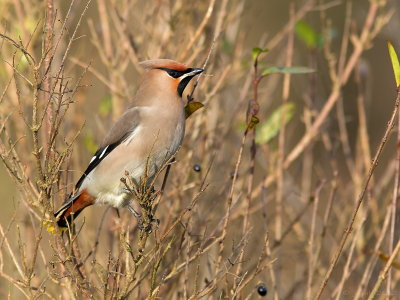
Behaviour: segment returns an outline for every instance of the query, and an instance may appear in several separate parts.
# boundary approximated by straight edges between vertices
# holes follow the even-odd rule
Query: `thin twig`
[[[355,220],[362,203],[370,181],[377,165],[382,152],[384,147],[393,128],[398,110],[400,102],[400,89],[399,87],[397,94],[395,105],[383,136],[371,164],[370,169],[364,183],[363,188],[359,196],[354,210],[351,218],[346,228],[338,247],[329,267],[328,271],[327,271],[316,295],[314,299],[320,299],[325,288],[332,273],[335,268],[344,248],[346,242],[349,236],[352,231]]]

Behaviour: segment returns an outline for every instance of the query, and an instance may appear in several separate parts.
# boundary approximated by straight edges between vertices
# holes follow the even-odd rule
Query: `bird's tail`
[[[77,194],[69,197],[66,203],[61,206],[54,215],[57,220],[58,227],[68,227],[67,223],[68,224],[72,222],[72,218],[76,218],[83,209],[88,206],[94,204],[95,198],[88,193],[86,189]]]

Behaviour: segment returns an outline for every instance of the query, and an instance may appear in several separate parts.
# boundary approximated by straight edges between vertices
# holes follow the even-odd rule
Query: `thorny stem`
[[[54,25],[53,21],[54,17],[54,5],[53,0],[46,0],[46,19],[45,28],[44,51],[45,58],[44,61],[44,68],[45,72],[50,69],[51,59],[50,51],[53,45],[53,31],[52,29]],[[52,105],[51,101],[52,101],[50,93],[51,85],[51,79],[49,74],[44,74],[43,84],[44,96],[44,103],[48,103],[50,107],[45,110],[46,118],[44,125],[44,129],[42,133],[44,144],[50,137],[50,130],[52,122],[53,116]]]

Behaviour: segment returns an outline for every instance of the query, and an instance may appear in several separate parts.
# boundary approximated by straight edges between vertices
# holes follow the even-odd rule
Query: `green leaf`
[[[399,62],[398,57],[394,48],[391,42],[389,40],[388,42],[388,47],[389,53],[391,60],[392,66],[394,73],[396,83],[396,87],[399,87],[400,85],[400,66]]]
[[[190,117],[193,113],[204,106],[203,104],[199,102],[193,102],[195,101],[191,102],[185,106],[185,115],[186,119]]]
[[[319,34],[307,23],[303,21],[300,21],[296,23],[295,28],[295,32],[297,37],[305,44],[308,49],[315,49],[321,46],[323,41],[322,38],[321,34]]]
[[[99,114],[103,116],[106,116],[111,112],[112,108],[112,98],[111,96],[107,96],[101,100],[99,107]]]
[[[256,142],[259,144],[265,144],[271,141],[278,133],[281,128],[282,124],[286,124],[293,118],[295,108],[295,104],[291,102],[282,105],[275,110],[267,120],[259,125],[256,135]]]
[[[255,61],[261,53],[266,53],[270,50],[268,49],[264,49],[257,47],[252,49],[252,55],[253,61]]]
[[[298,66],[295,66],[291,67],[271,67],[264,69],[261,75],[262,76],[266,76],[266,75],[279,73],[284,74],[302,74],[315,72],[315,70],[307,67]]]

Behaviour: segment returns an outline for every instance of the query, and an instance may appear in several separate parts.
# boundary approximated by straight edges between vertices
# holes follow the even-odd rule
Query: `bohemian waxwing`
[[[127,207],[135,214],[129,203],[132,196],[128,193],[120,179],[124,176],[126,170],[136,183],[145,175],[145,170],[147,165],[147,177],[150,178],[155,175],[156,171],[175,154],[182,142],[184,134],[185,122],[184,102],[182,96],[184,89],[192,78],[204,70],[199,68],[190,68],[180,63],[166,59],[156,59],[139,63],[145,70],[142,81],[130,106],[115,123],[111,128],[93,157],[84,173],[75,186],[75,191],[68,200],[55,214],[59,227],[66,227],[72,216],[76,217],[85,207],[95,204],[106,204],[115,207]]]

